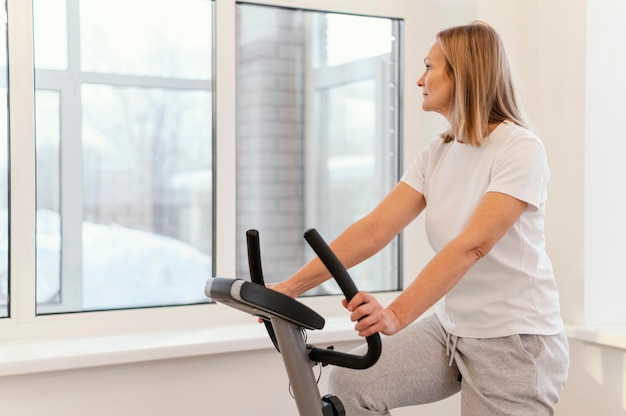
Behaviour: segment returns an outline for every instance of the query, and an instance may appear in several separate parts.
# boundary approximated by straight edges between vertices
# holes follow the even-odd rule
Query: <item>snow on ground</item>
[[[82,283],[82,310],[92,310],[194,303],[208,301],[204,294],[204,285],[212,270],[210,256],[178,240],[147,232],[130,229],[116,224],[106,225],[83,222],[83,251],[82,282],[79,275],[76,282]],[[57,213],[39,209],[37,221],[37,296],[38,303],[57,300],[61,291],[59,278],[60,268],[60,221]],[[8,239],[4,238],[0,243],[0,310],[6,304],[8,271],[7,262]],[[0,231],[6,228],[6,214],[0,221]]]

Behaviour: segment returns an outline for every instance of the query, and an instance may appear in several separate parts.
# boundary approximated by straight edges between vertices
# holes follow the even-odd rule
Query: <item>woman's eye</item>
[[[426,69],[426,70],[430,70],[431,69],[431,65],[427,65],[429,64],[425,65]]]

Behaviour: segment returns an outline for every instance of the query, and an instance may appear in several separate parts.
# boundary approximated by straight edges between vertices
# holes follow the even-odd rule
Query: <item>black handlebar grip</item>
[[[311,228],[304,233],[304,237],[337,282],[349,302],[359,291],[343,265],[319,234],[316,229]]]
[[[246,232],[248,263],[250,274],[251,282],[265,286],[261,263],[259,235],[258,230],[251,229]]]
[[[375,364],[379,358],[382,351],[382,344],[379,333],[376,333],[367,337],[368,351],[362,356],[326,349],[313,348],[309,353],[309,357],[314,361],[355,369],[363,369],[368,368]],[[304,237],[337,282],[349,302],[359,291],[344,266],[315,229],[310,229],[305,232]]]
[[[246,232],[247,251],[248,257],[248,263],[251,281],[254,283],[265,287],[264,277],[263,275],[261,259],[259,234],[257,230],[251,229]],[[280,352],[277,339],[271,322],[268,320],[263,320],[264,325],[272,342],[276,349]]]

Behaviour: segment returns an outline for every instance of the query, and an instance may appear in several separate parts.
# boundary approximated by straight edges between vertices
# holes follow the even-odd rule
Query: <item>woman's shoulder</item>
[[[541,141],[541,140],[537,134],[533,132],[530,128],[522,126],[510,121],[505,120],[495,129],[493,133],[500,137],[511,140],[518,138],[526,138]]]
[[[422,148],[422,152],[426,152],[432,154],[437,153],[448,146],[450,142],[446,142],[445,140],[440,137],[436,137],[432,139]]]
[[[537,163],[543,165],[547,163],[547,156],[545,147],[540,137],[529,129],[511,122],[503,122],[494,133],[498,133],[491,139],[491,153],[494,160],[502,165],[517,165],[513,162],[523,162],[522,165],[526,164]]]
[[[544,148],[543,142],[538,135],[528,128],[519,125],[509,121],[504,121],[493,131],[490,138],[490,142],[500,148],[505,148],[521,146],[528,146]]]

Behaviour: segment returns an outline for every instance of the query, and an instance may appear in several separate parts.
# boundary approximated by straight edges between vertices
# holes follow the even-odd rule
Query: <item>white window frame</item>
[[[66,0],[67,14],[67,37],[68,41],[67,60],[67,68],[58,70],[38,69],[35,74],[35,86],[37,90],[46,90],[58,92],[61,100],[60,123],[62,140],[60,142],[60,157],[63,162],[63,169],[60,169],[61,197],[60,214],[61,222],[61,251],[60,290],[63,295],[58,303],[39,303],[37,307],[38,314],[82,311],[82,295],[83,275],[82,259],[83,189],[83,153],[77,150],[82,148],[81,133],[81,125],[74,120],[81,120],[82,105],[81,100],[81,86],[85,84],[99,84],[118,87],[159,88],[168,88],[178,90],[203,90],[212,92],[212,80],[193,80],[158,77],[94,73],[80,70],[81,52],[80,41],[79,0]]]
[[[37,316],[35,293],[35,231],[36,205],[35,190],[34,70],[33,65],[32,2],[20,0],[7,0],[8,15],[10,111],[11,221],[10,269],[11,277],[10,318],[0,319],[0,340],[31,339],[41,340],[53,337],[83,337],[124,334],[149,331],[168,332],[202,328],[231,327],[250,323],[250,317],[234,309],[218,305],[197,305]],[[217,81],[214,92],[215,112],[214,136],[216,140],[215,170],[215,227],[216,243],[214,248],[215,270],[217,276],[233,276],[236,269],[236,171],[235,167],[236,107],[235,87],[236,83],[236,0],[217,0],[214,5],[215,21],[215,54],[214,75]],[[421,59],[416,55],[415,50],[427,50],[427,46],[416,44],[418,26],[416,5],[410,0],[342,0],[258,0],[256,4],[402,19],[404,31],[402,71],[410,79],[421,71]],[[407,82],[402,91],[403,111],[411,116],[401,116],[404,121],[402,137],[411,138],[402,145],[404,153],[401,165],[406,165],[425,139],[418,139],[418,118],[414,114],[419,107],[413,83]],[[302,301],[330,319],[337,315],[345,318],[338,296],[332,297],[308,298]],[[402,267],[406,282],[412,278],[417,267],[414,256],[405,255]],[[416,252],[423,241],[403,237],[402,250]],[[380,298],[383,303],[390,301],[395,293],[384,293]]]

